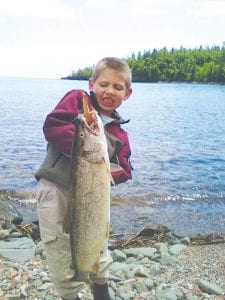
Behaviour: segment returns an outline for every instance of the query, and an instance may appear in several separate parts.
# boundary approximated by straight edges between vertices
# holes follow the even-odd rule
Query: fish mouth
[[[92,134],[96,136],[98,136],[100,133],[100,128],[97,122],[94,122],[89,125],[86,121],[85,119],[84,122],[84,123],[87,130],[88,131]]]
[[[90,124],[87,123],[86,118],[82,115],[81,114],[80,119],[83,124],[83,125],[88,132],[96,136],[100,135],[100,128],[97,118]]]

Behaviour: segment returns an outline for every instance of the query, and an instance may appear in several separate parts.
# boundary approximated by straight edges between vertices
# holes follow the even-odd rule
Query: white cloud
[[[91,7],[102,6],[100,7],[105,6],[109,6],[114,5],[122,2],[120,1],[119,3],[118,0],[106,0],[108,1],[104,0],[87,0],[85,4],[86,6]]]
[[[217,17],[204,17],[212,13],[224,13],[224,1],[217,0],[102,0],[0,0],[0,76],[9,76],[56,77],[65,76],[80,67],[91,66],[104,56],[110,56],[126,57],[135,52],[165,47],[169,48],[173,47],[178,48],[182,45],[190,48],[205,44],[211,45],[215,44],[220,45],[224,39],[224,33],[225,19],[222,14]]]
[[[219,15],[224,15],[225,18],[225,1],[220,0],[218,1],[208,0],[210,1],[200,1],[195,3],[194,12],[197,16],[202,17],[207,17]]]
[[[0,1],[0,15],[5,16],[10,16],[27,17],[25,16],[31,17],[35,17],[49,19],[64,19],[68,18],[70,19],[75,17],[81,17],[79,11],[72,10],[71,8],[67,7],[63,1],[53,0],[19,0],[21,1],[15,0]]]

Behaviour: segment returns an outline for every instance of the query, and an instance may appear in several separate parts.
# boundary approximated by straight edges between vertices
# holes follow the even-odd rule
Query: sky
[[[6,0],[0,0],[0,76],[8,76],[42,78],[62,78],[81,68],[93,66],[97,61],[106,56],[116,56],[122,58],[130,57],[133,53],[137,53],[165,47],[169,50],[173,48],[197,48],[201,46],[222,46],[225,41],[225,0]]]

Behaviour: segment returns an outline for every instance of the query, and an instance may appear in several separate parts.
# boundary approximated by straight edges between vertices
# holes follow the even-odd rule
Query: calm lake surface
[[[115,231],[132,232],[146,225],[164,224],[178,234],[192,234],[225,233],[225,86],[208,84],[144,83],[133,83],[133,95],[118,110],[125,119],[130,119],[130,123],[122,126],[128,131],[132,150],[133,180],[123,184],[113,187],[112,222]],[[46,116],[69,90],[79,88],[87,89],[87,81],[76,81],[48,79],[0,78],[0,109],[1,128],[0,151],[0,191],[11,190],[21,191],[34,190],[37,184],[33,175],[46,155],[46,145],[42,131],[42,126]]]

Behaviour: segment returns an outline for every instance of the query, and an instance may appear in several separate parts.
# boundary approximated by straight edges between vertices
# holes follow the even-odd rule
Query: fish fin
[[[115,182],[111,173],[110,171],[110,181],[112,185],[115,185]]]
[[[91,273],[98,274],[100,270],[100,267],[99,262],[95,262],[95,264],[93,265]]]
[[[108,163],[104,157],[104,161],[106,165],[107,171],[108,174],[110,179],[111,185],[115,185],[115,182],[112,175],[109,164]]]
[[[70,233],[69,230],[69,223],[67,219],[64,219],[63,224],[63,233],[69,234]]]
[[[69,224],[69,209],[67,209],[67,211],[64,216],[63,223],[63,232],[68,234],[69,232],[70,234],[69,227],[70,227]]]

